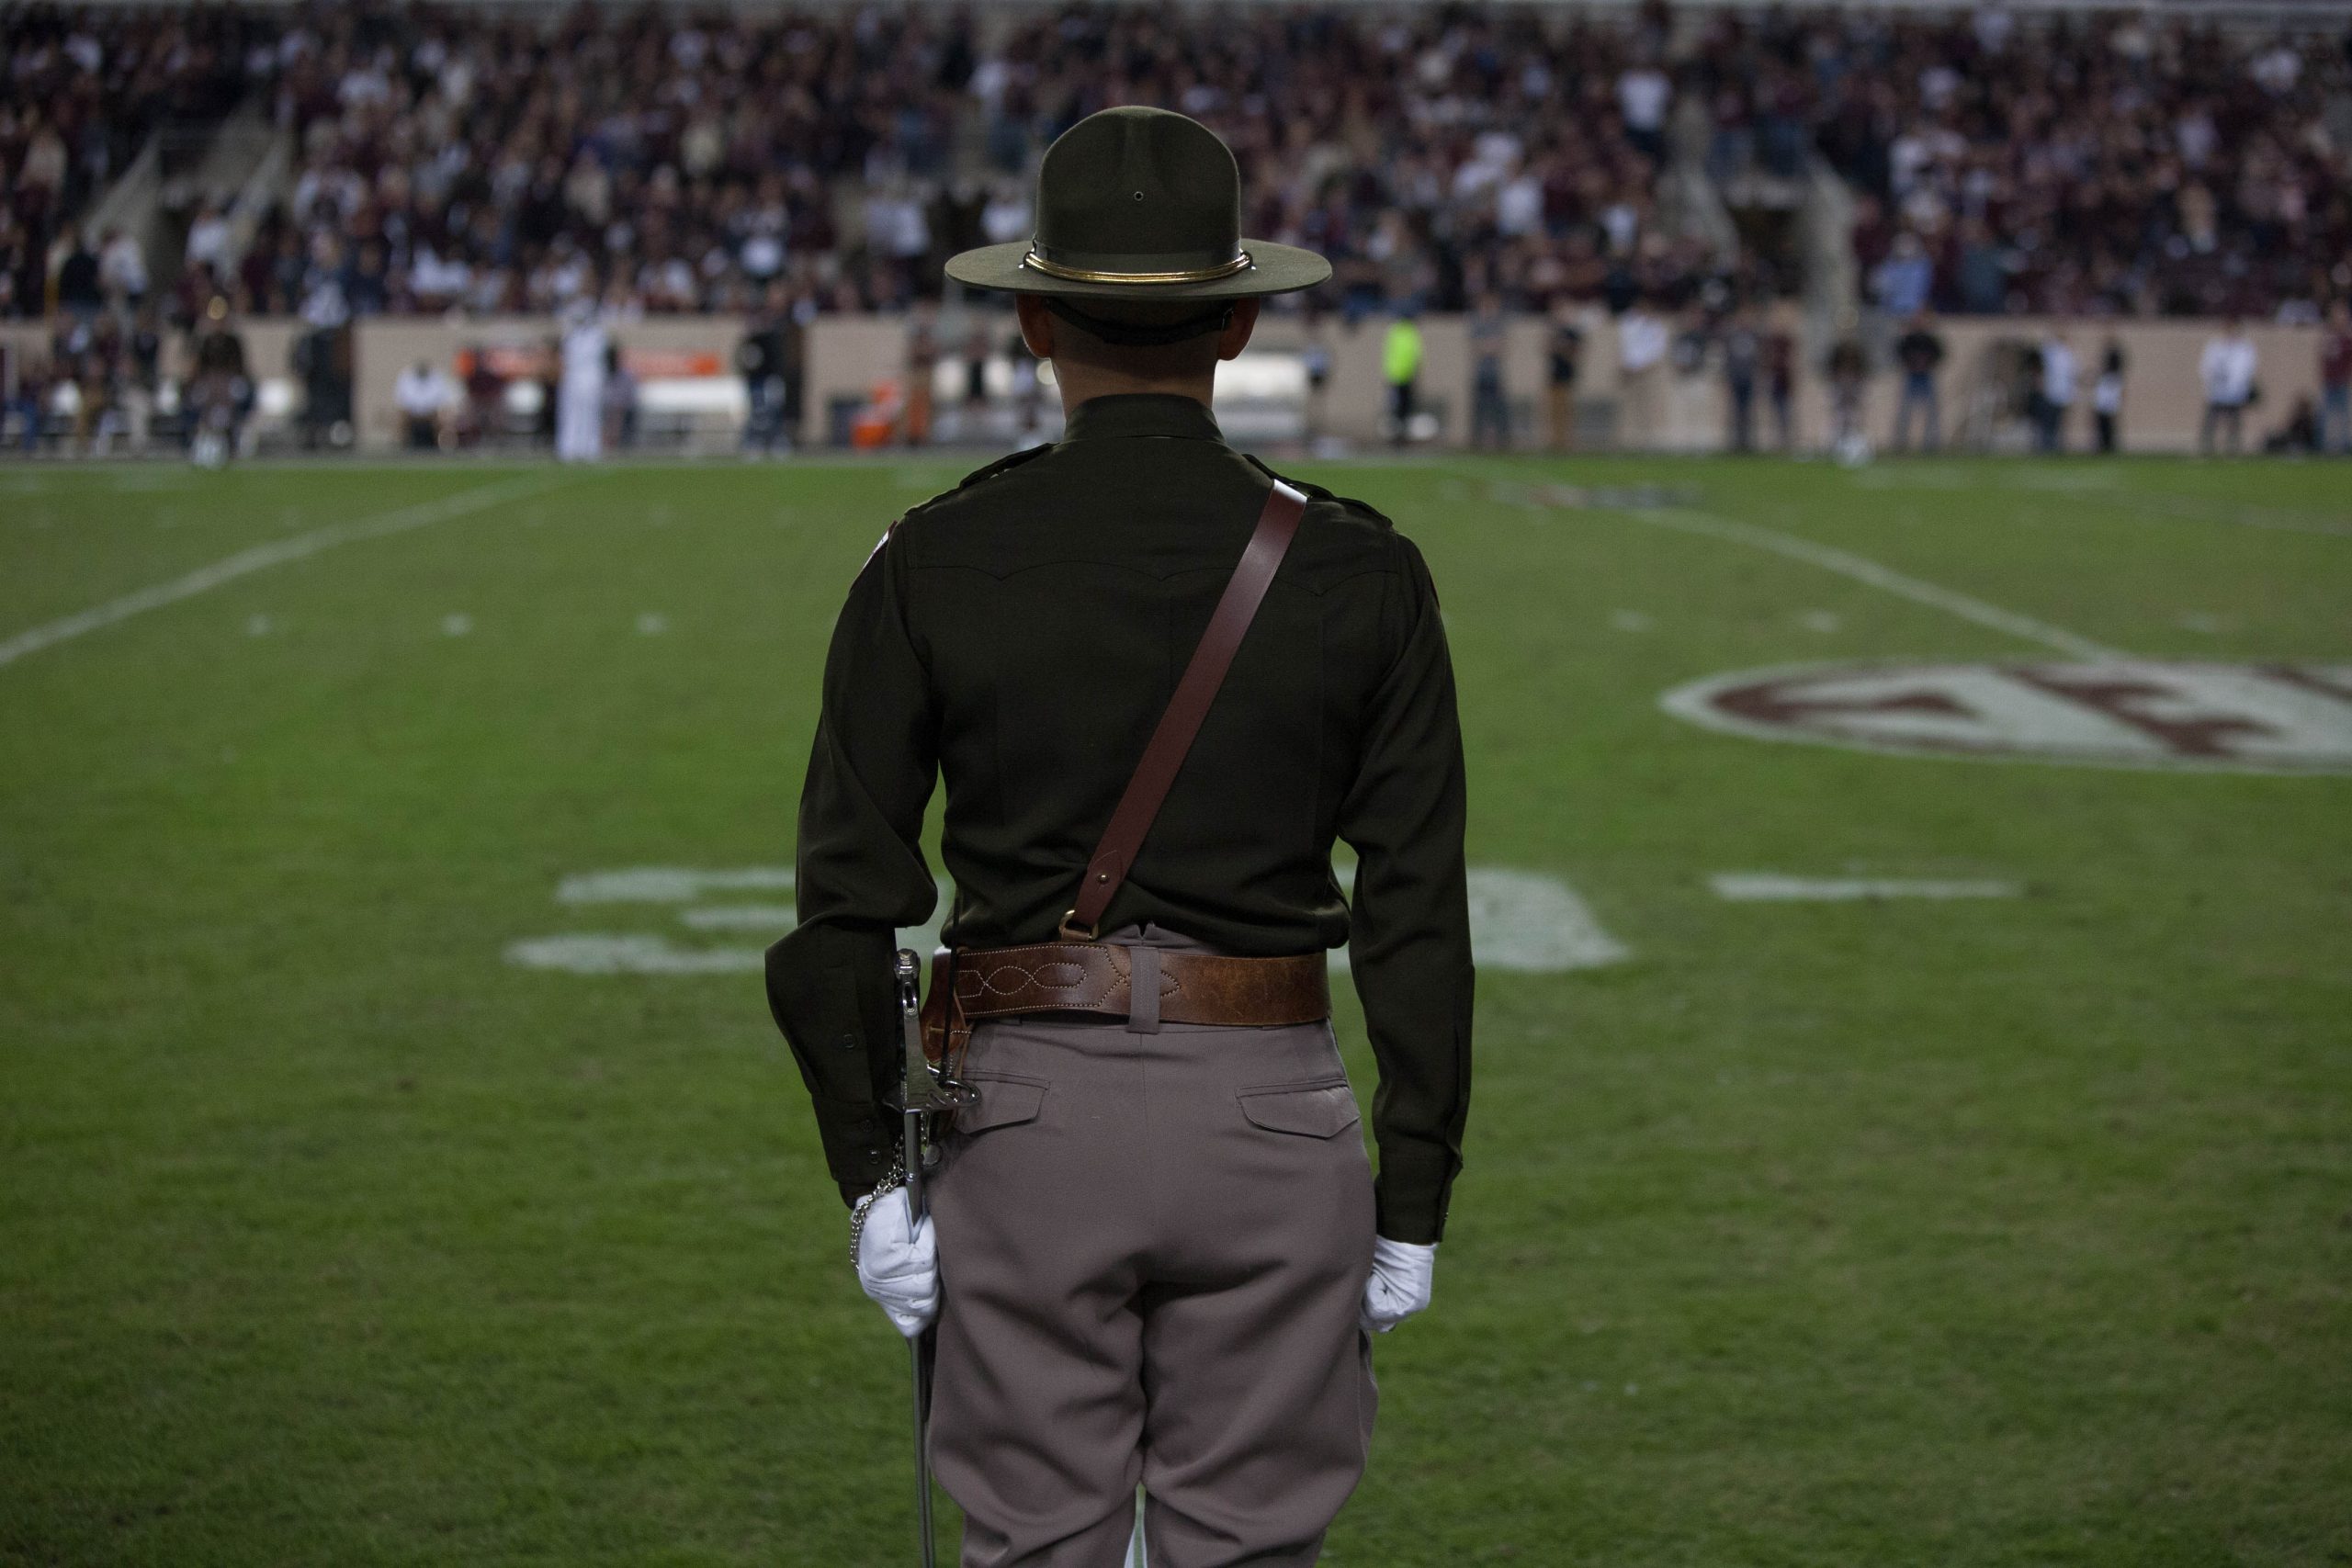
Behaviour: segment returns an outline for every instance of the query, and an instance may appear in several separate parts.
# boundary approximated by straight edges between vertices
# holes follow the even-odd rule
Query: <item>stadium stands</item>
[[[1913,296],[1951,313],[2249,314],[2312,317],[2314,302],[2352,291],[2352,95],[2344,39],[2223,33],[2210,24],[2128,13],[2080,19],[2062,14],[2029,28],[2005,9],[1973,14],[1894,22],[1869,13],[1801,18],[1747,36],[1727,17],[1709,59],[1736,69],[1759,56],[1805,62],[1805,70],[1773,73],[1826,158],[1865,199],[1853,236],[1858,264],[1898,314]]]
[[[683,354],[729,377],[729,344],[775,336],[794,355],[769,389],[673,387],[641,367],[648,396],[697,398],[696,440],[724,446],[738,405],[820,440],[844,400],[910,370],[925,333],[979,334],[1001,300],[939,299],[947,254],[1028,233],[1027,181],[1045,145],[1069,123],[1112,102],[1153,102],[1194,113],[1228,139],[1243,166],[1247,229],[1330,254],[1333,283],[1282,307],[1360,321],[1408,307],[1442,322],[1492,296],[1530,332],[1540,313],[1599,333],[1566,414],[1604,443],[1711,442],[1715,415],[1686,396],[1754,339],[1788,359],[1798,400],[1849,344],[1875,377],[1915,310],[2010,322],[1989,336],[1955,328],[1953,373],[1975,388],[1956,425],[1972,443],[2017,417],[2005,385],[2048,319],[2243,317],[2303,331],[2352,291],[2352,41],[2334,20],[2036,9],[1481,6],[1064,5],[958,8],[902,1],[854,8],[387,6],[17,8],[0,13],[0,438],[28,450],[186,432],[184,366],[209,321],[260,339],[240,407],[307,446],[381,440],[393,360],[353,342],[387,324],[495,321],[501,354],[541,356],[565,311],[591,304],[629,335],[629,355]],[[1618,383],[1615,328],[1637,302],[1670,333],[1671,369]],[[2162,336],[2131,346],[2134,442],[2176,377]],[[543,440],[544,419],[487,391],[466,433]],[[1436,333],[1434,408],[1451,400],[1452,336]],[[856,317],[911,334],[841,352]],[[705,322],[707,333],[649,344],[654,321]],[[1531,433],[1533,369],[1520,366],[1516,424]],[[807,344],[826,344],[833,363],[802,376]]]
[[[959,245],[1025,231],[1024,175],[1043,144],[1078,116],[1113,101],[1162,102],[1215,124],[1244,161],[1252,230],[1320,247],[1340,266],[1327,303],[1358,312],[1407,297],[1448,310],[1490,288],[1530,309],[1555,299],[1746,299],[1793,293],[1805,258],[1700,220],[1668,174],[1686,162],[1720,190],[1832,169],[1855,194],[1851,247],[1864,294],[1956,311],[2280,312],[2352,288],[2352,98],[2343,42],[2131,16],[1692,10],[1230,8],[1211,28],[1165,7],[1099,4],[975,16],[925,6],[809,11],[331,7],[10,12],[0,159],[12,197],[0,235],[11,312],[41,313],[76,255],[66,221],[159,124],[218,121],[250,90],[298,144],[278,203],[241,245],[206,244],[177,293],[186,316],[216,287],[259,314],[550,310],[588,287],[630,312],[743,310],[779,278],[816,311],[894,310],[937,290],[938,259]]]

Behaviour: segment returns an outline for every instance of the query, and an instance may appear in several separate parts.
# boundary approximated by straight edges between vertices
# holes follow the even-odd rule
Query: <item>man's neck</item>
[[[1099,397],[1136,394],[1156,394],[1188,398],[1205,406],[1212,404],[1215,377],[1213,368],[1197,377],[1176,378],[1135,376],[1096,367],[1056,362],[1057,384],[1066,420],[1080,404]]]

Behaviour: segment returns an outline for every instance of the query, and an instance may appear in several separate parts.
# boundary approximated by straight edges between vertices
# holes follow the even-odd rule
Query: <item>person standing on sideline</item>
[[[1573,451],[1576,444],[1576,397],[1583,340],[1571,306],[1565,299],[1553,308],[1547,358],[1547,407],[1549,437],[1554,451]]]
[[[1754,451],[1754,407],[1757,381],[1762,356],[1762,341],[1745,310],[1734,315],[1722,335],[1723,362],[1728,397],[1728,446],[1733,453],[1747,454]]]
[[[773,452],[782,433],[784,337],[787,329],[790,297],[786,285],[779,278],[765,285],[761,312],[751,321],[736,350],[736,367],[743,379],[748,414],[741,440],[745,455]]]
[[[1311,446],[1322,438],[1327,422],[1328,393],[1333,359],[1320,312],[1308,310],[1301,355],[1306,384],[1304,426],[1305,440]]]
[[[1384,376],[1390,391],[1391,446],[1401,451],[1410,439],[1410,428],[1415,412],[1415,390],[1423,352],[1423,338],[1415,310],[1409,305],[1399,311],[1387,329],[1383,350]]]
[[[609,342],[605,351],[605,372],[600,398],[603,413],[603,451],[619,453],[633,449],[637,442],[639,413],[639,384],[637,375],[628,367],[622,346],[616,342]]]
[[[2037,449],[2044,454],[2054,455],[2064,451],[2065,419],[2075,398],[2078,373],[2075,356],[2064,329],[2052,327],[2041,343],[2036,401]]]
[[[2327,330],[2319,354],[2319,376],[2321,386],[2321,450],[2339,455],[2352,454],[2352,305],[2340,298],[2330,305],[2327,315]]]
[[[1911,423],[1915,410],[1922,416],[1923,450],[1932,453],[1939,448],[1939,404],[1938,377],[1947,352],[1942,338],[1932,330],[1931,318],[1924,309],[1913,313],[1905,332],[1896,344],[1895,357],[1904,376],[1894,435],[1894,448],[1901,453],[1911,450]]]
[[[1245,349],[1265,295],[1313,288],[1331,274],[1320,255],[1239,234],[1239,170],[1213,131],[1169,111],[1123,107],[1080,119],[1044,154],[1032,237],[956,254],[946,271],[965,287],[1012,291],[1029,347],[1055,366],[1065,436],[988,466],[896,522],[856,575],[831,640],[798,827],[796,929],[768,951],[767,997],[812,1096],[830,1175],[856,1210],[859,1280],[906,1337],[936,1334],[928,1447],[939,1481],[964,1509],[966,1568],[1111,1568],[1130,1540],[1141,1485],[1144,1541],[1153,1564],[1308,1565],[1364,1468],[1376,1405],[1373,1337],[1426,1307],[1468,1113],[1472,1006],[1463,755],[1443,619],[1420,552],[1372,507],[1277,475],[1227,445],[1209,408],[1216,367]],[[893,932],[922,924],[938,897],[921,845],[936,781],[946,788],[940,854],[956,886],[931,996],[946,1065],[974,1095],[942,1138],[918,1216],[895,1174]],[[1346,941],[1382,1085],[1372,1103],[1375,1179],[1329,1023],[1325,951]],[[1272,581],[1204,707],[1170,703],[1246,547]],[[1190,750],[1147,749],[1167,711],[1205,713]],[[1164,806],[1125,833],[1130,781],[1168,781]],[[1352,896],[1334,878],[1329,852],[1343,839],[1358,855]]]
[[[1767,394],[1774,418],[1778,449],[1785,456],[1793,450],[1794,442],[1793,409],[1795,346],[1790,333],[1776,329],[1764,335],[1762,362]]]
[[[583,290],[568,310],[560,343],[560,372],[558,385],[556,445],[558,459],[569,462],[595,461],[603,450],[604,395],[609,335],[600,317],[593,291]]]
[[[1866,354],[1858,339],[1847,334],[1834,344],[1824,366],[1830,391],[1832,422],[1831,449],[1841,460],[1854,461],[1867,455],[1867,443],[1861,428],[1861,407],[1869,372]]]
[[[2199,449],[2210,456],[2215,449],[2218,434],[2226,427],[2228,451],[2234,456],[2242,450],[2244,412],[2254,400],[2257,365],[2256,352],[2238,316],[2226,317],[2222,333],[2207,342],[2200,355],[2199,369],[2205,405],[2199,437]]]
[[[918,305],[909,325],[905,365],[906,398],[901,434],[906,446],[916,446],[927,445],[931,438],[939,352],[936,324],[931,306]]]
[[[1622,408],[1623,412],[1619,444],[1634,448],[1645,447],[1657,439],[1662,423],[1664,382],[1671,336],[1664,321],[1651,311],[1645,301],[1636,299],[1617,322]]]
[[[426,359],[420,359],[396,378],[394,401],[403,422],[404,446],[410,451],[434,451],[441,448],[449,433],[448,423],[461,398],[454,381]]]
[[[244,455],[245,419],[256,400],[243,338],[231,316],[227,298],[216,295],[206,306],[202,322],[194,330],[192,349],[193,373],[189,400],[192,421],[189,427],[191,457],[199,467],[220,468],[232,457]]]
[[[2111,456],[2118,450],[2127,358],[2120,338],[2110,333],[2102,350],[2098,377],[2094,383],[2092,403],[2098,452]]]
[[[1472,362],[1472,446],[1486,446],[1490,434],[1495,451],[1506,451],[1510,444],[1510,414],[1506,392],[1504,366],[1509,326],[1498,297],[1490,292],[1482,295],[1467,326]]]

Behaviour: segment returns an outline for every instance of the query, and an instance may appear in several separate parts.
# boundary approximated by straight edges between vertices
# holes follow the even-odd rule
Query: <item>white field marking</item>
[[[2076,664],[2013,660],[1959,663],[1824,662],[1724,673],[1670,689],[1657,699],[1663,710],[1708,728],[1755,739],[1939,758],[1981,758],[2075,765],[2293,773],[2352,772],[2352,664],[2257,665],[2193,660],[2111,660]]]
[[[1488,968],[1528,973],[1555,973],[1606,966],[1625,961],[1632,952],[1604,930],[1583,898],[1564,882],[1537,873],[1491,867],[1468,871],[1468,897],[1475,963]]]
[[[469,635],[474,626],[473,619],[468,615],[461,613],[452,613],[444,617],[441,624],[441,630],[445,636],[455,637]]]
[[[266,614],[254,614],[248,618],[245,627],[248,637],[259,637],[269,635],[276,627],[271,617]]]
[[[778,904],[696,904],[707,895],[746,892],[789,893],[795,886],[795,872],[786,867],[747,867],[709,870],[672,867],[639,867],[567,876],[557,889],[557,901],[568,904],[650,903],[691,905],[677,913],[680,922],[695,930],[756,931],[769,940],[780,938],[796,927],[796,909]],[[517,941],[505,948],[505,961],[518,966],[582,974],[730,974],[757,972],[764,966],[763,947],[683,947],[652,933],[578,933]],[[927,956],[935,947],[953,897],[952,884],[935,878],[939,897],[932,919],[922,927],[897,932],[898,944]]]
[[[0,667],[30,654],[152,610],[182,601],[256,571],[309,557],[340,545],[388,536],[475,513],[568,480],[570,476],[532,475],[518,480],[487,486],[373,516],[329,525],[297,536],[247,549],[182,576],[0,640]]]
[[[777,905],[727,905],[688,908],[680,912],[679,919],[687,927],[698,930],[746,930],[780,932],[791,930],[797,923],[797,914],[793,907]]]
[[[1631,633],[1643,632],[1651,629],[1655,623],[1650,615],[1636,610],[1619,610],[1611,614],[1611,622],[1614,629]]]
[[[585,933],[529,939],[510,943],[504,955],[508,963],[523,967],[589,975],[631,974],[695,975],[752,973],[763,967],[763,951],[753,948],[683,948],[658,935],[625,935]]]
[[[1804,612],[1797,617],[1800,625],[1818,634],[1826,635],[1834,634],[1842,627],[1842,617],[1833,612],[1821,610]]]
[[[2206,635],[2220,635],[2233,629],[2236,624],[2233,618],[2208,612],[2188,611],[2176,616],[2176,624],[2184,629]]]
[[[1916,898],[1937,900],[2015,897],[2020,896],[2023,888],[2014,882],[1993,879],[1818,878],[1766,873],[1725,873],[1711,876],[1710,885],[1719,898],[1740,902],[1852,901]]]
[[[560,884],[554,897],[560,904],[629,902],[693,903],[708,892],[792,892],[796,874],[786,867],[751,867],[718,870],[702,870],[671,867],[638,867],[569,875]]]
[[[667,631],[669,625],[667,617],[660,613],[647,612],[637,616],[636,628],[639,634],[644,636],[658,636]]]
[[[2126,656],[2071,631],[1898,571],[1869,558],[1773,529],[1686,510],[1661,510],[1646,512],[1627,511],[1617,514],[1639,523],[1751,546],[1811,564],[1998,631],[2085,660],[2113,660]]]
[[[1628,959],[1630,951],[1603,929],[1581,897],[1555,876],[1507,868],[1474,867],[1468,871],[1468,900],[1475,960],[1484,968],[1527,973],[1559,973],[1613,964]],[[673,867],[639,867],[569,875],[558,886],[556,902],[571,906],[633,903],[684,905],[676,919],[692,931],[754,931],[772,941],[795,926],[795,911],[784,904],[709,902],[713,895],[789,892],[796,878],[788,867],[747,867],[707,870]],[[585,974],[703,974],[755,972],[763,964],[762,947],[684,947],[657,933],[582,932],[520,940],[505,949],[505,960],[519,966]],[[927,954],[936,944],[954,891],[943,878],[935,915],[922,928],[897,932],[899,945]],[[1343,947],[1330,955],[1334,971],[1348,973],[1348,953]],[[1343,860],[1335,869],[1351,880],[1354,865]]]
[[[2122,658],[2122,654],[2065,629],[1897,571],[1867,558],[1770,528],[1678,507],[1647,508],[1597,508],[1633,522],[1746,545],[1811,564],[2005,633],[2084,659],[2100,660]],[[1519,490],[1531,490],[1540,497],[1553,487],[1511,487],[1508,495],[1501,487],[1489,486],[1489,496],[1500,502],[1516,499]]]

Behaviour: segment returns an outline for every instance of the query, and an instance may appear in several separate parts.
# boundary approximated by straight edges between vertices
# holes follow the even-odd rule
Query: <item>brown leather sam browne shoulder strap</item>
[[[1067,941],[1093,941],[1101,919],[1124,881],[1187,755],[1237,652],[1295,536],[1306,502],[1304,494],[1277,479],[1262,509],[1250,539],[1089,863],[1075,906],[1063,919],[1059,935]]]

